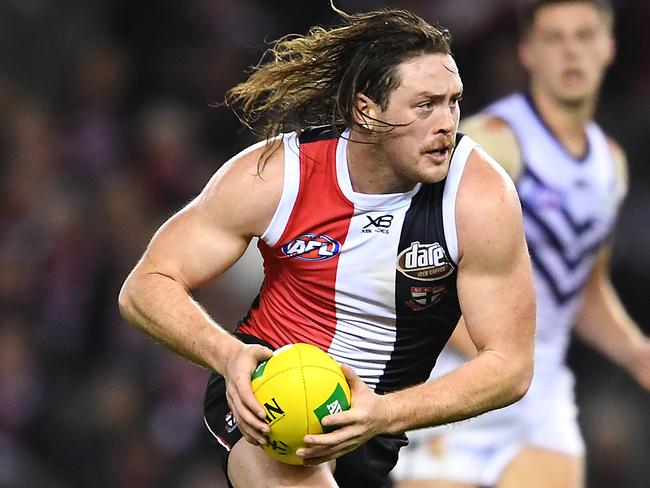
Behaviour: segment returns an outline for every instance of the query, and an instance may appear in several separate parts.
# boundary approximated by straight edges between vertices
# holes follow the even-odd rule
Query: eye
[[[594,30],[586,29],[587,30],[582,30],[577,33],[577,39],[582,42],[588,42],[592,40],[596,37],[596,34]]]
[[[429,101],[427,101],[417,105],[418,108],[420,108],[428,110],[433,108],[433,102]]]
[[[547,44],[554,45],[559,44],[562,40],[562,36],[559,32],[553,31],[552,32],[548,32],[543,35],[542,37],[543,41],[547,43]]]
[[[462,95],[457,95],[459,96],[452,97],[450,101],[450,105],[454,107],[458,105],[458,104],[462,99]]]

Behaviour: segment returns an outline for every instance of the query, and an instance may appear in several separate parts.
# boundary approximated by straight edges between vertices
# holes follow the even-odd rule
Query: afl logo
[[[339,254],[341,245],[338,241],[325,235],[308,233],[297,237],[282,247],[282,251],[287,257],[308,261],[321,261],[329,259]]]
[[[398,255],[397,264],[397,269],[406,276],[413,279],[423,281],[432,281],[444,278],[450,275],[455,269],[449,260],[443,248],[439,243],[427,244],[422,244],[418,241],[416,241]]]

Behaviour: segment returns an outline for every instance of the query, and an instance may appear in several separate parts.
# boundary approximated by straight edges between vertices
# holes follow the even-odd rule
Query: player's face
[[[524,65],[530,74],[533,87],[544,92],[562,104],[574,105],[593,100],[596,96],[606,69],[613,59],[614,45],[609,24],[610,20],[594,6],[586,2],[550,5],[541,8],[536,14],[530,33],[520,46],[520,56]]]
[[[400,83],[390,94],[386,109],[376,116],[380,119],[395,124],[404,124],[385,135],[379,143],[393,166],[394,171],[403,179],[409,182],[435,183],[445,178],[454,144],[460,116],[459,103],[463,88],[456,64],[451,56],[442,54],[424,54],[416,57],[402,63],[398,68]]]

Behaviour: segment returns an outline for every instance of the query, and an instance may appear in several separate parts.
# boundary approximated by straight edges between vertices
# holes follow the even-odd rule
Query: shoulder
[[[481,147],[475,147],[469,155],[459,188],[456,203],[456,223],[458,235],[459,253],[461,260],[468,250],[478,247],[494,248],[509,247],[508,242],[518,240],[522,225],[521,208],[514,183],[502,167]],[[499,242],[503,244],[490,246]]]
[[[196,206],[211,219],[215,219],[249,236],[260,236],[269,224],[281,198],[284,175],[284,145],[281,137],[252,145],[228,160],[211,178],[195,202]]]
[[[482,114],[478,114],[463,120],[460,126],[461,131],[467,134],[489,153],[507,172],[513,180],[517,180],[522,168],[522,162],[520,148],[516,137],[513,131],[506,121],[496,116]]]
[[[616,140],[609,136],[607,136],[607,142],[613,159],[615,164],[619,180],[624,188],[627,188],[628,184],[628,166],[626,154],[620,145]]]

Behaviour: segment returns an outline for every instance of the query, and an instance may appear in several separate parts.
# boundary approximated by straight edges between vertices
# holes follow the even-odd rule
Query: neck
[[[385,152],[382,144],[374,137],[363,134],[358,131],[351,130],[347,147],[347,161],[352,187],[355,192],[367,194],[379,194],[402,193],[412,190],[417,183],[409,180],[397,172],[391,164],[389,156]]]
[[[553,97],[533,84],[531,88],[531,96],[541,117],[557,138],[567,149],[571,153],[576,156],[581,156],[586,150],[586,139],[585,128],[588,122],[592,120],[595,108],[595,99],[591,97],[587,98],[582,102],[578,102],[574,104],[565,103]]]

